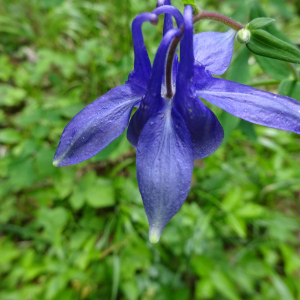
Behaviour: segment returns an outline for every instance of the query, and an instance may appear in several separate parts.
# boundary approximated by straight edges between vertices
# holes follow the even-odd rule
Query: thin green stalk
[[[249,84],[249,85],[253,87],[261,86],[276,85],[280,84],[280,81],[276,80],[268,80],[264,81],[256,82]]]

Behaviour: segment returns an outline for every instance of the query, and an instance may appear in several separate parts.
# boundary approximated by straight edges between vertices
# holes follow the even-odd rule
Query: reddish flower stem
[[[171,98],[174,96],[172,86],[172,71],[173,61],[176,50],[177,47],[183,35],[174,38],[171,44],[168,54],[166,65],[166,98]],[[206,19],[214,20],[222,23],[228,26],[237,31],[238,31],[244,28],[243,26],[236,22],[218,13],[210,12],[203,11],[193,17],[193,23],[195,23],[201,20]],[[184,26],[181,26],[180,30],[184,33]]]

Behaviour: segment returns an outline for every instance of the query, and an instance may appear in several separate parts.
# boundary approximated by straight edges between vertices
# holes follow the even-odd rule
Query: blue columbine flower
[[[193,36],[192,6],[186,6],[183,18],[173,6],[164,6],[158,8],[151,14],[141,14],[134,20],[132,28],[134,44],[135,58],[134,70],[130,75],[126,84],[115,88],[89,105],[75,116],[65,128],[54,158],[54,164],[60,166],[77,163],[93,156],[124,131],[129,121],[131,110],[136,105],[140,106],[131,119],[127,134],[128,139],[137,150],[137,178],[150,228],[149,232],[150,242],[157,242],[165,226],[181,207],[189,192],[194,158],[203,158],[213,153],[221,144],[223,137],[223,129],[213,112],[203,104],[198,97],[202,97],[232,114],[254,123],[300,133],[300,103],[288,97],[276,95],[223,79],[215,78],[210,74],[223,74],[231,61],[235,31],[231,30],[225,33],[203,33]],[[152,69],[145,47],[141,31],[141,24],[145,21],[157,22],[157,15],[161,13],[166,13],[164,36],[156,55]],[[182,35],[182,30],[172,28],[171,15],[175,17],[178,26],[184,25],[184,32],[180,47],[180,64],[175,56],[172,66],[172,96],[166,96],[166,62],[171,42]]]

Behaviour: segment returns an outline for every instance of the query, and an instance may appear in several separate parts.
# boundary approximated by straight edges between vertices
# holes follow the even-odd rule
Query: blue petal
[[[165,14],[164,22],[163,35],[164,35],[170,30],[174,28],[173,25],[172,15],[167,13],[168,14]],[[165,5],[171,5],[171,1],[170,0],[166,0],[164,4]]]
[[[184,122],[180,115],[175,109],[171,109],[171,103],[167,103],[165,107],[156,115],[149,120],[142,131],[138,144],[137,151],[137,176],[139,187],[142,197],[150,228],[149,233],[149,238],[152,243],[158,242],[163,229],[170,220],[179,210],[186,198],[189,192],[193,167],[193,146],[188,131]]]
[[[196,63],[204,65],[212,74],[219,75],[223,74],[227,69],[231,61],[233,53],[234,39],[237,31],[231,29],[225,33],[215,32],[205,32],[194,35],[194,52]]]
[[[154,24],[158,22],[158,19],[156,15],[151,13],[142,13],[135,18],[132,23],[132,33],[134,49],[135,60],[134,61],[134,69],[129,75],[127,83],[138,85],[146,88],[147,84],[151,71],[151,63],[145,46],[141,27],[144,22],[148,21]]]
[[[75,164],[92,157],[100,151],[123,132],[128,124],[132,108],[136,102],[140,100],[146,91],[142,88],[128,84],[116,87],[98,99],[87,106],[72,119],[65,128],[63,132],[57,149],[54,158],[53,165],[60,166]]]
[[[187,7],[185,10],[184,22],[185,29],[183,38],[181,42],[180,60],[179,71],[177,81],[176,93],[174,97],[174,104],[183,117],[190,134],[193,143],[194,153],[194,158],[204,158],[215,152],[222,142],[224,135],[223,129],[217,118],[209,108],[205,107],[201,101],[196,97],[194,83],[191,81],[194,75],[197,79],[198,72],[194,73],[193,36],[192,9]],[[195,70],[201,67],[195,66]]]
[[[180,28],[183,23],[183,17],[181,13],[177,8],[170,5],[166,5],[166,4],[163,6],[161,6],[152,11],[152,13],[157,15],[164,14],[165,14],[164,27],[164,36],[169,30],[173,29],[173,25],[172,16],[175,18],[177,25],[178,28]]]
[[[148,84],[147,91],[145,96],[142,100],[139,109],[135,113],[131,119],[128,129],[127,133],[127,137],[132,146],[136,148],[138,141],[140,135],[144,126],[150,118],[160,110],[164,104],[165,100],[161,97],[162,83],[164,70],[165,66],[166,56],[170,45],[174,37],[180,35],[181,31],[178,29],[172,29],[165,35],[160,45],[155,58],[151,75]]]
[[[300,134],[300,103],[297,101],[289,97],[278,95],[265,91],[261,91],[245,85],[218,78],[209,77],[203,73],[201,76],[203,82],[198,84],[197,95],[218,106],[231,114],[253,123],[275,128],[294,132]]]
[[[189,96],[176,93],[174,101],[176,103],[176,107],[181,114],[184,120],[187,127],[193,143],[194,153],[194,158],[199,159],[204,158],[210,155],[218,149],[222,142],[224,137],[224,132],[222,127],[220,123],[217,118],[212,111],[208,108],[198,99],[194,96]]]
[[[180,11],[176,8],[170,5],[171,1],[164,1],[164,6],[161,6],[155,9],[152,13],[157,14],[155,15],[165,14],[164,29],[164,36],[169,30],[173,29],[173,25],[172,16],[176,19],[177,26],[179,29],[182,25],[184,20],[182,15]],[[173,85],[175,86],[176,82],[176,78],[178,69],[178,55],[175,53],[173,60]],[[165,78],[163,78],[162,87],[162,93],[164,93],[166,89],[165,86]]]
[[[194,68],[193,67],[194,63],[193,42],[193,10],[192,6],[188,5],[185,7],[184,14],[184,33],[183,37],[181,41],[180,50],[180,62],[178,70],[178,77],[185,79],[187,84],[188,84],[189,80],[192,79],[194,72],[193,73]]]

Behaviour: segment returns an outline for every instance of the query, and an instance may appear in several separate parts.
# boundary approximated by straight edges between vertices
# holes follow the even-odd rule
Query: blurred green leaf
[[[288,78],[290,74],[291,73],[289,68],[287,67],[286,63],[279,60],[275,60],[271,58],[259,56],[260,55],[254,55],[256,60],[265,73],[267,73],[269,76],[278,80],[282,80]]]
[[[220,294],[226,298],[232,300],[237,300],[241,299],[238,295],[238,294],[235,287],[231,281],[229,279],[223,272],[216,270],[217,271],[213,271],[211,275],[211,279],[214,285]]]
[[[225,111],[222,111],[222,113],[219,120],[224,130],[224,138],[222,143],[223,145],[227,143],[229,137],[232,132],[238,125],[241,119],[232,115]]]
[[[291,300],[295,300],[295,299],[292,295],[288,288],[284,282],[279,276],[274,274],[274,275],[271,276],[272,282],[275,288],[282,299]]]
[[[268,16],[261,6],[259,1],[255,0],[253,0],[249,2],[250,6],[250,20],[252,20],[256,18],[264,17],[268,17]],[[267,31],[271,34],[280,39],[284,41],[292,44],[288,37],[282,32],[277,29],[274,23],[270,23],[268,27],[264,29]]]
[[[236,211],[236,215],[242,218],[258,218],[264,216],[266,213],[265,208],[257,204],[253,203],[248,203],[237,209]]]
[[[115,203],[114,190],[112,186],[110,181],[97,181],[94,186],[90,186],[88,190],[86,190],[85,194],[86,200],[89,205],[93,207],[104,207],[113,206]]]
[[[245,47],[243,47],[239,52],[238,54],[231,64],[227,72],[227,77],[229,80],[245,84],[249,83],[251,78],[250,70],[248,62],[251,52]]]
[[[300,82],[295,80],[289,79],[284,79],[280,84],[278,89],[278,93],[282,95],[290,97],[300,101]]]
[[[259,17],[261,18],[256,18],[250,21],[247,26],[251,32],[251,30],[252,30],[261,28],[267,26],[271,23],[275,21],[276,20],[271,18],[265,17]]]
[[[11,128],[6,128],[8,129],[2,129],[0,132],[0,142],[10,144],[14,144],[18,142],[22,139],[22,135],[18,132],[15,130]]]
[[[211,280],[207,278],[203,278],[197,282],[195,295],[196,299],[198,299],[213,298],[215,291],[215,290],[214,286]]]
[[[226,217],[226,221],[236,233],[239,237],[244,238],[245,238],[247,234],[246,231],[246,225],[243,219],[242,219],[238,217],[234,214],[229,213]]]
[[[0,106],[10,106],[17,105],[22,101],[24,100],[26,96],[26,92],[24,89],[16,87],[12,87],[6,84],[0,84]]]
[[[243,134],[249,138],[252,142],[256,142],[257,140],[257,134],[255,130],[254,124],[247,121],[241,119],[240,123],[239,124],[239,128]]]

